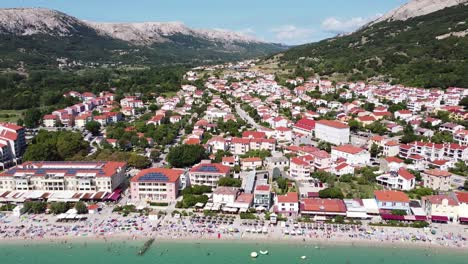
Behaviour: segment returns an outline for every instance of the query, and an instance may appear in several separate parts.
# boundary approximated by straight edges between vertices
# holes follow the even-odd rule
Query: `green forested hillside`
[[[423,16],[413,18],[406,21],[381,22],[364,28],[349,35],[325,40],[315,43],[299,46],[286,51],[281,58],[283,64],[298,65],[302,70],[302,65],[309,74],[330,75],[334,73],[342,73],[351,80],[364,80],[371,77],[379,76],[381,80],[390,80],[408,85],[427,87],[444,87],[453,86],[468,87],[468,36],[461,37],[451,36],[443,38],[436,38],[451,32],[463,32],[468,30],[468,5],[461,5],[448,8]]]

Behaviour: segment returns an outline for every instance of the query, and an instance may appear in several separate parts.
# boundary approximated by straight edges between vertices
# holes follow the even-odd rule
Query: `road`
[[[468,180],[464,177],[459,175],[453,174],[452,173],[451,181],[451,185],[454,186],[455,186],[455,188],[463,187],[464,185],[465,180]]]
[[[236,112],[241,118],[254,127],[254,128],[259,129],[261,128],[261,126],[255,122],[253,118],[248,115],[237,103],[235,107]]]

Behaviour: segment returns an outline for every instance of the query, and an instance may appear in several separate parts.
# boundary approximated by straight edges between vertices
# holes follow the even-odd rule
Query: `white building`
[[[332,160],[337,160],[341,158],[345,159],[348,164],[353,165],[365,165],[370,163],[370,154],[367,150],[348,144],[347,145],[337,146],[338,147],[333,147],[331,151]]]
[[[315,136],[317,139],[337,145],[340,145],[349,143],[350,137],[350,131],[349,126],[340,122],[331,120],[320,120],[316,122],[315,131]]]

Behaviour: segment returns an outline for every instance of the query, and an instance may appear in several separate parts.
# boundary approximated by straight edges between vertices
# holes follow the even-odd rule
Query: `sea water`
[[[352,246],[336,246],[332,245],[273,243],[233,242],[223,242],[219,243],[211,242],[155,242],[142,257],[137,252],[142,248],[144,241],[85,242],[51,243],[24,244],[20,243],[4,243],[0,243],[0,264],[91,264],[95,263],[110,264],[152,264],[156,263],[171,264],[241,264],[245,263],[260,264],[292,264],[296,263],[327,264],[369,264],[382,263],[397,264],[401,263],[416,264],[430,264],[434,263],[455,264],[468,264],[468,252],[459,250],[452,250],[420,248],[395,248]],[[254,251],[258,252],[268,250],[268,255],[258,254],[258,258],[252,259],[249,254]]]

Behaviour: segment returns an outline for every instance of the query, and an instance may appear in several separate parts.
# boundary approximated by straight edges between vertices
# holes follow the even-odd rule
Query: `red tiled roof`
[[[257,185],[255,189],[255,190],[262,191],[268,191],[270,190],[270,186],[268,185]]]
[[[320,120],[315,123],[323,125],[340,129],[344,129],[349,128],[349,126],[343,123],[333,120]]]
[[[393,162],[397,163],[401,163],[405,162],[401,159],[396,157],[386,157],[385,160],[389,163]]]
[[[298,197],[298,193],[296,192],[290,192],[284,195],[278,195],[277,197],[278,203],[297,203],[299,201]]]
[[[384,190],[378,190],[374,191],[374,193],[375,196],[378,201],[382,201],[399,202],[405,202],[405,203],[410,201],[408,197],[405,193],[400,191]]]
[[[343,201],[344,200],[334,199],[330,199],[310,198],[305,198],[301,200],[301,210],[304,211],[328,212],[331,212],[342,213],[346,212],[346,206]]]
[[[358,147],[350,144],[345,144],[347,145],[336,146],[338,147],[333,147],[333,149],[339,151],[348,153],[353,154],[357,154],[365,150],[363,149]]]
[[[407,180],[410,180],[415,178],[415,176],[408,171],[408,170],[404,168],[400,168],[398,172],[398,175],[402,177]]]
[[[241,159],[241,162],[258,162],[260,161],[261,163],[262,159],[258,157],[248,157],[250,158],[245,158]]]
[[[230,167],[217,163],[203,163],[205,164],[200,164],[193,167],[190,170],[191,173],[209,173],[222,174],[226,174],[230,172]],[[214,169],[205,169],[208,167],[212,168]]]
[[[184,170],[180,169],[176,169],[158,168],[148,168],[150,169],[145,169],[141,171],[135,176],[130,180],[133,182],[137,182],[141,181],[150,182],[171,182],[171,183],[175,182],[179,179],[180,175],[184,173]],[[144,176],[149,174],[151,173],[155,173],[164,175],[167,179],[168,180],[139,180]]]
[[[447,195],[430,195],[432,196],[427,196],[423,197],[423,200],[427,200],[428,201],[432,204],[442,204],[443,200],[446,199],[447,199],[448,203],[448,205],[453,206],[457,206],[458,204],[458,202],[453,198]]]
[[[255,138],[265,138],[266,134],[264,132],[254,131],[245,131],[242,133],[242,137],[245,138],[250,138],[248,137]]]
[[[432,170],[425,170],[424,173],[431,176],[440,177],[447,177],[451,176],[451,173],[447,171],[435,169],[430,169]]]
[[[457,192],[455,193],[457,198],[460,203],[468,203],[468,192]]]

